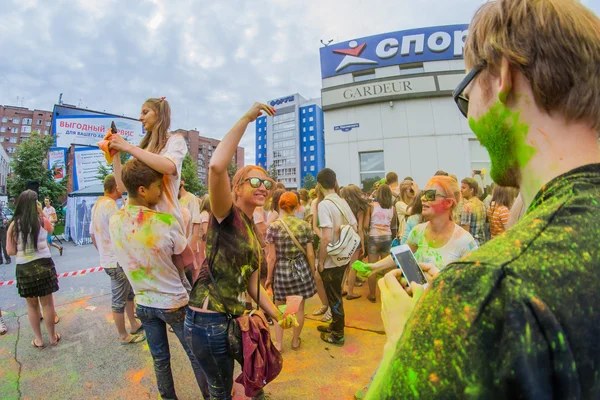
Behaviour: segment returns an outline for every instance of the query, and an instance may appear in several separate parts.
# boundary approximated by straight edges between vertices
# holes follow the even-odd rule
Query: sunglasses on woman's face
[[[243,181],[245,182],[249,182],[251,187],[254,188],[258,188],[263,184],[266,190],[271,190],[273,186],[273,181],[268,179],[263,180],[259,178],[254,177],[252,178],[248,178]]]
[[[422,196],[422,200],[429,201],[435,201],[437,196],[441,197],[446,198],[447,196],[443,194],[439,193],[434,189],[429,189],[431,190],[424,190]]]
[[[453,92],[452,96],[458,107],[463,116],[467,118],[468,114],[469,100],[464,94],[465,90],[469,85],[483,69],[485,65],[481,65],[474,68],[470,71]]]

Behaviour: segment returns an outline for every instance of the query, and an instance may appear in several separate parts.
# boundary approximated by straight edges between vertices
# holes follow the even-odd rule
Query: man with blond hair
[[[454,99],[480,142],[489,151],[491,162],[490,176],[498,185],[519,187],[527,212],[514,227],[439,273],[427,265],[422,266],[429,275],[429,286],[424,295],[422,286],[398,281],[400,270],[390,272],[379,283],[382,295],[382,315],[388,338],[381,366],[367,397],[372,399],[421,398],[482,398],[531,399],[600,398],[600,307],[594,306],[600,299],[600,257],[597,234],[600,230],[600,148],[597,143],[600,124],[600,19],[576,0],[499,0],[484,4],[473,18],[465,48],[466,77],[454,92]]]

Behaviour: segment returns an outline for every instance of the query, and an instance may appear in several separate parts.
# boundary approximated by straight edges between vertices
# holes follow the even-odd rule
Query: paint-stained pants
[[[343,307],[342,284],[344,274],[348,265],[325,269],[321,272],[321,276],[324,286],[332,316],[332,322],[329,324],[332,331],[332,335],[336,338],[340,338],[344,337],[345,316]]]
[[[205,372],[208,382],[211,399],[226,400],[232,400],[231,394],[233,385],[234,359],[229,350],[228,333],[228,320],[226,314],[216,313],[206,313],[198,312],[188,309],[185,324],[185,339]],[[263,399],[265,393],[261,393],[256,399]]]
[[[206,377],[200,365],[184,339],[184,324],[187,306],[177,309],[160,309],[137,305],[136,312],[145,330],[149,348],[153,358],[155,371],[159,393],[162,399],[177,399],[171,368],[169,346],[167,328],[167,324],[171,326],[175,334],[181,343],[189,358],[199,387],[205,400],[210,398]]]

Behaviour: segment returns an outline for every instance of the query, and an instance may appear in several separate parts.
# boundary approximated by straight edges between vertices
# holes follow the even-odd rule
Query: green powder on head
[[[469,118],[469,125],[481,143],[488,151],[491,162],[490,176],[496,183],[503,184],[515,168],[524,167],[531,159],[535,153],[535,149],[526,143],[529,125],[520,121],[520,112],[515,112],[506,107],[507,106],[499,101],[477,120],[472,117]]]

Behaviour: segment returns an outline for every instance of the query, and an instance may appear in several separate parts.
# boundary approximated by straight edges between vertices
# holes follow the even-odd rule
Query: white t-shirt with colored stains
[[[186,229],[186,236],[188,237],[188,241],[190,241],[193,231],[193,225],[201,223],[200,207],[198,199],[194,194],[188,192],[179,199],[180,205],[183,211],[185,208],[189,213],[189,225]]]
[[[148,307],[163,309],[173,309],[185,306],[189,300],[188,294],[182,283],[179,273],[172,259],[173,255],[181,254],[187,246],[187,241],[180,225],[173,215],[154,211],[142,206],[136,206],[128,205],[113,215],[110,220],[110,236],[117,259],[124,271],[136,295],[136,303]]]
[[[458,260],[479,247],[472,235],[461,227],[455,224],[453,233],[451,237],[445,245],[441,247],[431,247],[425,238],[425,231],[429,221],[415,226],[410,232],[406,244],[419,247],[415,253],[415,257],[419,262],[430,263],[435,265],[438,269],[442,270],[450,263]]]
[[[175,164],[177,171],[177,175],[164,175],[162,185],[163,191],[158,203],[154,208],[158,211],[173,215],[185,230],[185,227],[182,214],[180,210],[180,203],[178,199],[179,188],[181,177],[182,166],[183,160],[188,151],[185,139],[178,134],[170,136],[164,148],[159,154],[170,160]]]
[[[109,197],[104,196],[100,196],[94,205],[91,214],[92,216],[90,224],[90,235],[94,235],[100,258],[100,266],[104,268],[113,268],[117,267],[117,260],[113,250],[109,228],[110,219],[118,210],[118,206],[115,200]]]

